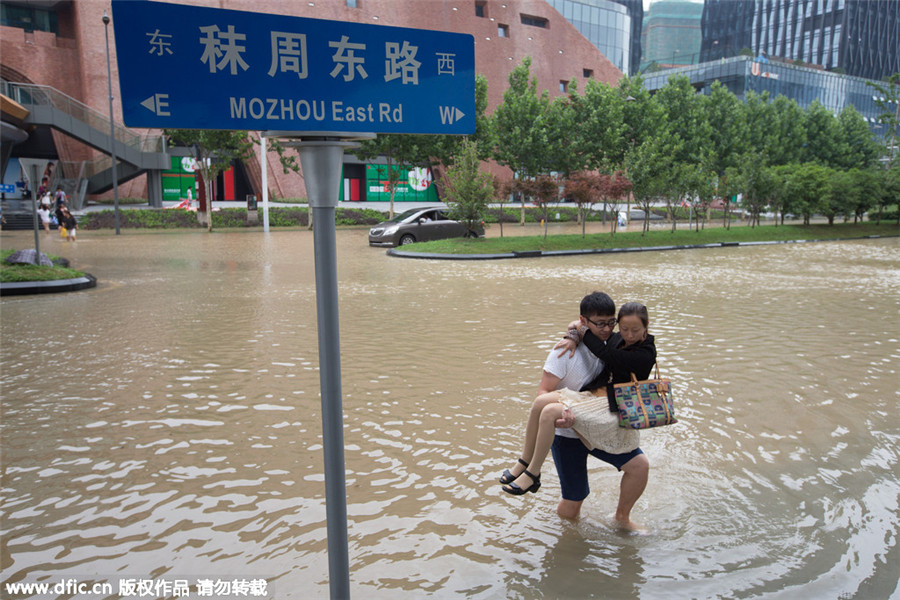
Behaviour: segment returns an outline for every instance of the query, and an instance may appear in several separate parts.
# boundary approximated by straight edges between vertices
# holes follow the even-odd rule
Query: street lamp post
[[[113,185],[115,221],[116,236],[120,234],[119,201],[118,196],[117,173],[117,161],[115,147],[115,129],[113,109],[113,99],[111,81],[111,74],[109,44],[108,27],[110,19],[105,8],[102,19],[104,25],[106,44],[106,57],[108,80],[108,92],[109,108],[110,128],[111,170]]]

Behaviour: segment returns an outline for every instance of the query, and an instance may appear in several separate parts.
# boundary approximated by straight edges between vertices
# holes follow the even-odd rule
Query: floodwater
[[[890,239],[495,261],[429,261],[392,258],[366,244],[366,230],[352,229],[337,234],[351,593],[359,598],[762,598],[869,599],[900,598],[900,468],[900,239]],[[96,290],[2,299],[2,501],[2,582],[110,581],[116,593],[103,595],[53,594],[33,597],[119,597],[121,581],[266,581],[266,598],[300,598],[329,596],[312,235],[311,231],[111,234],[84,231],[75,245],[47,238],[42,248],[67,257],[100,280]],[[649,486],[632,514],[650,533],[630,536],[611,527],[619,478],[612,468],[594,461],[590,471],[591,494],[577,523],[557,518],[558,480],[549,462],[540,493],[514,498],[501,492],[496,477],[515,460],[545,355],[576,313],[581,296],[598,288],[619,301],[640,300],[649,306],[663,374],[673,378],[680,424],[643,433],[642,445],[652,464]],[[2,232],[2,247],[30,247],[33,233]]]

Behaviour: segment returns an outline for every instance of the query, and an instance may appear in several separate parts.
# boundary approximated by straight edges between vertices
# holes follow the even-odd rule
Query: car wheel
[[[467,238],[477,239],[479,237],[478,236],[477,232],[473,231],[467,231],[464,237]]]
[[[410,234],[405,234],[400,238],[399,242],[400,246],[410,244],[417,242],[414,236]]]

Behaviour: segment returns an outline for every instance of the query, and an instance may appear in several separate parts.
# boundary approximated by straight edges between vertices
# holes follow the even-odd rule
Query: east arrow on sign
[[[142,1],[112,0],[113,21],[124,121],[129,127],[160,128],[455,134],[470,134],[475,131],[474,36],[465,34],[334,21]]]

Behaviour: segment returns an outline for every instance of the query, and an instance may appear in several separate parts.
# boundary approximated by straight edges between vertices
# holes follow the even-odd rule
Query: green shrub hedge
[[[120,211],[120,228],[150,229],[200,228],[196,212],[179,209],[130,209]],[[337,225],[350,226],[369,226],[374,225],[386,219],[386,215],[374,209],[359,209],[337,208],[335,217]],[[309,222],[308,207],[270,208],[269,213],[269,223],[271,227],[307,227]],[[213,228],[242,228],[250,226],[247,221],[247,210],[243,208],[225,208],[212,212]],[[104,210],[85,214],[78,226],[86,230],[115,229],[115,210]],[[262,215],[259,213],[259,222],[256,226],[262,227]]]

